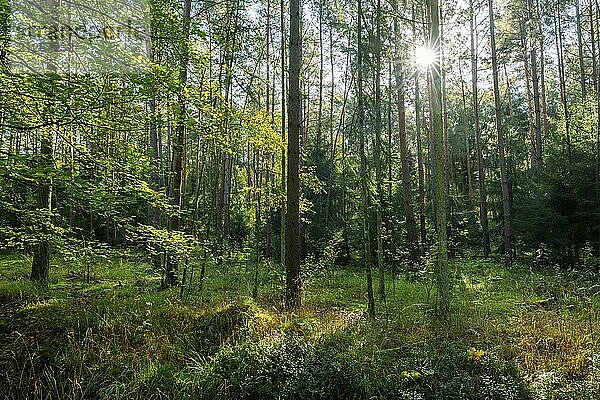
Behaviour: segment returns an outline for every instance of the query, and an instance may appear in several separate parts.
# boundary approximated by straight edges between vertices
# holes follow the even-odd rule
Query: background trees
[[[446,4],[442,10],[444,70],[442,126],[437,126],[436,86],[414,62],[429,39],[428,21],[435,13],[421,4],[305,1],[299,7],[299,32],[286,2],[237,0],[185,3],[153,0],[148,25],[146,67],[123,73],[113,71],[77,73],[58,67],[55,73],[38,74],[25,71],[4,51],[2,58],[0,128],[0,246],[32,256],[32,278],[45,279],[49,253],[64,257],[75,256],[84,248],[99,252],[133,247],[147,252],[163,272],[166,284],[180,283],[190,271],[173,273],[189,256],[217,259],[224,268],[238,252],[251,253],[258,259],[282,263],[297,256],[304,270],[334,265],[363,264],[369,268],[377,260],[381,299],[385,293],[385,278],[396,271],[422,272],[433,245],[426,240],[447,233],[449,256],[471,253],[573,265],[600,256],[599,132],[598,5],[594,2],[499,1],[487,4]],[[434,156],[440,127],[442,131],[443,164]],[[283,232],[299,220],[298,247],[291,232]],[[442,198],[435,198],[436,181],[445,187]],[[3,31],[2,43],[9,43],[11,24]],[[419,236],[413,213],[419,211]],[[303,37],[301,61],[297,39]],[[368,294],[369,310],[375,308]]]

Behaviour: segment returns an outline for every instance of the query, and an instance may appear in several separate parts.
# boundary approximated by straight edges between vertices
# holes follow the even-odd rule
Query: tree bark
[[[403,198],[403,206],[405,217],[410,260],[413,264],[413,269],[417,265],[419,257],[419,252],[412,198],[412,189],[410,171],[408,145],[406,131],[406,119],[405,104],[404,73],[401,58],[402,57],[400,45],[401,41],[401,32],[397,16],[394,20],[395,44],[396,42],[395,53],[394,71],[396,88],[396,101],[398,116],[398,129],[401,158]],[[394,5],[398,14],[398,8],[397,3]]]
[[[383,177],[381,154],[381,132],[382,128],[381,107],[381,32],[381,7],[380,0],[377,0],[376,21],[376,29],[375,86],[375,149],[376,181],[377,194],[376,203],[376,213],[377,253],[377,260],[379,275],[379,300],[385,301],[385,275],[384,262],[383,237],[383,222],[382,213],[383,191],[382,183]]]
[[[445,192],[444,155],[443,108],[441,60],[440,37],[440,8],[437,0],[429,0],[430,22],[430,48],[436,56],[437,60],[430,66],[431,106],[432,122],[435,146],[435,167],[436,171],[435,180],[436,214],[436,233],[437,237],[436,250],[436,268],[437,306],[438,316],[444,321],[448,321],[450,313],[450,283],[448,267],[446,210]]]
[[[508,176],[506,168],[505,151],[504,140],[502,128],[500,96],[498,78],[498,64],[496,50],[495,33],[493,4],[493,0],[488,0],[489,17],[490,25],[490,40],[492,60],[492,69],[494,93],[495,115],[495,123],[498,140],[499,164],[501,175],[501,183],[503,211],[504,250],[505,266],[509,269],[512,265],[511,233],[510,220],[510,203],[508,183]]]
[[[581,95],[583,101],[586,96],[586,85],[585,70],[583,52],[583,43],[581,23],[581,18],[579,0],[575,0],[576,14],[576,26],[577,34],[578,54],[578,58],[580,79]]]
[[[37,194],[37,208],[39,212],[49,214],[42,217],[44,222],[49,225],[50,223],[50,214],[52,210],[52,179],[49,174],[54,162],[53,157],[53,135],[51,131],[54,125],[50,125],[41,129],[40,136],[40,149],[38,167],[43,171],[39,179]],[[31,269],[30,280],[44,282],[49,279],[50,256],[49,243],[47,237],[42,236],[34,247]],[[57,34],[49,33],[49,57],[47,63],[47,69],[54,79],[58,71],[56,62],[60,49]],[[58,21],[57,17],[60,11],[60,3],[55,0],[50,3],[49,14],[55,17],[52,21]],[[54,22],[55,33],[59,31],[59,27],[58,22]],[[47,234],[47,229],[50,226],[44,226],[42,235]],[[50,99],[45,108],[51,108]],[[54,93],[48,93],[48,97],[52,99]],[[16,147],[18,150],[18,143]]]
[[[189,56],[189,42],[191,18],[191,0],[185,0],[183,14],[183,36],[181,44],[180,53],[179,79],[180,91],[178,94],[178,109],[175,140],[173,144],[173,153],[171,175],[170,196],[171,202],[175,207],[177,212],[169,218],[168,227],[170,231],[176,231],[180,229],[180,219],[179,214],[182,210],[183,206],[182,201],[182,195],[184,182],[183,175],[186,135],[186,110],[185,87],[187,83]],[[177,254],[171,252],[165,266],[165,286],[177,286],[177,272],[178,258]]]
[[[414,77],[415,97],[414,103],[415,111],[415,132],[417,143],[417,159],[418,181],[419,220],[420,234],[420,256],[424,257],[427,244],[426,224],[425,215],[425,174],[423,162],[423,153],[421,131],[421,105],[420,96],[419,71],[417,70]],[[416,55],[417,43],[416,16],[414,5],[413,7],[412,13],[413,21],[413,38],[414,46],[413,51]]]
[[[281,35],[280,39],[281,53],[280,55],[281,61],[281,136],[283,144],[286,145],[286,133],[285,129],[286,117],[286,88],[285,55],[285,17],[284,0],[280,0],[280,21]],[[280,218],[280,260],[282,264],[285,264],[285,256],[286,218],[286,203],[283,199],[281,203]],[[286,191],[286,149],[282,147],[281,154],[281,187],[280,187],[282,198]]]
[[[40,212],[51,212],[52,208],[52,179],[46,176],[53,164],[53,155],[52,134],[46,130],[47,128],[43,128],[44,132],[41,133],[40,144],[39,167],[46,170],[38,185],[37,202],[37,207]],[[49,277],[50,256],[49,251],[49,243],[46,237],[42,237],[35,246],[32,261],[32,265],[30,279],[34,281],[47,281]],[[49,223],[49,216],[43,219]]]
[[[532,166],[539,175],[542,171],[542,127],[541,108],[539,84],[538,75],[536,41],[536,34],[534,18],[534,12],[532,0],[527,0],[527,10],[530,17],[528,22],[529,30],[529,50],[532,86],[533,91],[534,113],[534,120],[535,134],[533,146],[533,150],[535,161],[535,166]]]
[[[479,201],[479,206],[480,222],[482,229],[483,252],[484,258],[489,258],[491,250],[489,232],[486,183],[484,163],[481,139],[481,133],[479,115],[478,82],[478,63],[476,37],[476,19],[473,6],[473,0],[470,0],[470,4],[471,24],[470,29],[471,33],[470,37],[471,57],[472,87],[473,119],[475,134],[475,140],[477,157],[478,173]]]
[[[570,126],[569,122],[570,116],[567,100],[566,83],[563,47],[562,38],[563,34],[562,29],[562,24],[560,14],[560,3],[557,3],[557,7],[554,15],[555,35],[555,41],[557,54],[558,64],[560,94],[564,117],[564,122],[566,145],[569,162],[572,162],[572,156],[570,140]]]
[[[365,265],[365,269],[367,285],[367,297],[368,303],[367,308],[367,312],[372,319],[375,315],[375,307],[372,278],[370,232],[369,231],[369,199],[367,185],[367,160],[365,150],[364,116],[363,95],[363,76],[362,65],[363,59],[362,36],[362,21],[363,15],[362,0],[358,0],[357,55],[358,93],[357,91],[358,100],[359,145],[360,163],[361,191],[362,213],[362,229],[364,246],[363,249],[363,258]]]
[[[300,23],[300,0],[290,0],[290,31],[289,54],[289,82],[288,105],[288,134],[287,199],[286,228],[286,249],[285,253],[286,267],[286,307],[290,310],[299,308],[301,304],[301,282],[299,248],[300,233],[299,228],[299,191],[300,187],[299,174],[299,150],[302,125],[302,108],[300,88],[301,46]]]

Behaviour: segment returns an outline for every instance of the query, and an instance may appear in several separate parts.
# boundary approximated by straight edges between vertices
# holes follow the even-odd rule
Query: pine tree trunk
[[[319,0],[319,12],[318,16],[319,22],[319,30],[318,34],[319,38],[319,88],[318,109],[317,124],[316,147],[316,156],[319,163],[321,159],[322,125],[323,97],[323,83],[324,67],[323,34],[323,0]]]
[[[586,84],[585,71],[583,51],[583,43],[581,23],[581,18],[579,0],[575,0],[576,14],[576,26],[577,34],[578,54],[579,72],[580,76],[581,96],[584,101],[586,94]]]
[[[281,52],[280,56],[281,60],[281,132],[282,143],[286,144],[286,134],[285,130],[286,122],[286,85],[285,54],[285,19],[284,0],[280,0],[280,21],[281,35],[280,40]],[[280,260],[283,265],[286,259],[285,254],[286,244],[285,246],[286,228],[286,201],[281,201],[280,220]],[[280,187],[282,198],[286,191],[286,149],[282,147],[281,154],[281,187]]]
[[[495,115],[495,122],[498,139],[499,163],[501,175],[502,202],[503,206],[504,250],[505,266],[509,269],[512,265],[511,233],[510,220],[510,205],[508,181],[508,176],[506,168],[504,138],[502,129],[500,97],[498,79],[498,66],[496,50],[494,18],[493,5],[492,0],[488,0],[489,17],[490,25],[490,34],[492,62],[492,69],[494,93]]]
[[[533,147],[534,147],[535,163],[533,167],[539,175],[542,171],[542,127],[541,108],[539,84],[538,75],[536,41],[536,33],[534,20],[532,0],[527,0],[527,10],[530,17],[528,24],[529,28],[529,44],[531,76],[533,93],[534,113],[534,121],[535,135]]]
[[[434,150],[435,156],[435,167],[436,171],[435,180],[436,214],[436,274],[437,296],[437,308],[439,317],[444,321],[448,321],[450,313],[450,283],[448,267],[446,210],[445,191],[444,156],[443,107],[440,38],[440,8],[437,0],[430,0],[430,47],[437,57],[437,62],[430,66],[431,106],[432,122],[435,146]]]
[[[546,45],[545,38],[542,26],[542,14],[540,8],[539,0],[536,0],[536,8],[538,19],[538,33],[540,41],[540,86],[541,102],[542,126],[543,140],[548,140],[549,131],[547,95],[546,94],[546,72],[545,47]]]
[[[375,149],[376,181],[377,194],[376,203],[376,213],[377,251],[377,259],[379,275],[379,289],[378,294],[379,300],[385,301],[385,273],[384,266],[383,233],[382,203],[383,201],[383,189],[382,185],[383,175],[381,155],[381,132],[382,128],[381,109],[381,35],[381,7],[380,0],[377,0],[376,31],[375,90]]]
[[[289,54],[289,83],[288,106],[288,134],[287,199],[286,228],[286,249],[285,253],[286,267],[286,306],[289,310],[298,308],[301,304],[301,286],[299,244],[300,237],[299,226],[299,192],[300,188],[299,173],[299,154],[302,117],[302,109],[300,89],[301,46],[300,23],[300,0],[290,0],[290,31]]]
[[[476,38],[476,19],[473,7],[473,0],[470,1],[471,26],[470,29],[471,33],[470,37],[471,49],[472,91],[473,111],[473,119],[475,134],[475,140],[477,157],[478,171],[479,202],[480,222],[482,229],[483,252],[484,258],[488,258],[491,252],[488,223],[487,195],[484,163],[481,139],[481,133],[479,115],[478,82],[478,68]]]
[[[368,299],[367,312],[372,319],[375,315],[375,306],[372,281],[371,252],[371,248],[369,226],[369,199],[367,185],[367,160],[365,150],[364,116],[363,93],[363,76],[362,65],[363,59],[362,36],[362,21],[363,15],[362,4],[362,0],[358,0],[357,55],[358,90],[357,94],[358,100],[359,145],[360,165],[361,192],[362,212],[362,227],[364,247],[363,248],[363,259],[365,264],[365,268],[367,285],[367,297]]]
[[[462,66],[459,64],[461,86],[462,108],[462,119],[463,127],[465,138],[465,154],[466,168],[467,178],[468,200],[469,205],[474,205],[473,194],[473,187],[471,165],[471,158],[470,131],[468,126],[466,109],[467,111],[467,105],[464,81],[462,75]]]
[[[401,33],[399,23],[396,16],[394,20],[395,43],[396,41],[394,71],[396,88],[395,89],[397,98],[398,126],[399,141],[401,157],[403,198],[404,217],[405,215],[410,260],[413,264],[413,268],[417,267],[419,257],[419,253],[412,198],[412,189],[410,172],[408,144],[407,140],[406,129],[405,95],[404,88],[404,72],[402,68],[401,51],[399,44],[401,41]],[[396,12],[398,12],[397,2],[395,5]]]
[[[180,90],[178,101],[179,111],[178,109],[175,140],[173,144],[170,195],[171,202],[175,207],[178,212],[169,218],[168,227],[170,231],[176,231],[180,229],[180,219],[179,214],[182,210],[182,195],[184,182],[183,175],[183,167],[186,137],[186,101],[184,93],[184,89],[187,83],[189,56],[189,41],[191,17],[191,0],[185,0],[183,14],[183,39],[181,46],[179,78]],[[177,254],[171,252],[168,257],[165,267],[165,286],[177,286],[177,274],[178,258]]]
[[[424,257],[427,246],[426,224],[425,215],[425,174],[423,162],[423,153],[421,131],[422,124],[421,121],[421,105],[420,96],[419,71],[417,70],[414,77],[415,98],[414,102],[415,112],[415,133],[417,141],[417,159],[418,181],[419,220],[420,234],[420,256]],[[413,40],[414,44],[413,53],[416,54],[417,44],[416,15],[414,4],[413,6],[412,12],[413,24]]]
[[[562,38],[563,34],[562,29],[562,23],[561,21],[559,3],[557,3],[557,8],[554,16],[555,34],[555,41],[557,53],[558,65],[560,94],[564,117],[566,146],[569,162],[572,162],[572,156],[570,140],[570,126],[569,122],[570,116],[567,100],[566,83]]]

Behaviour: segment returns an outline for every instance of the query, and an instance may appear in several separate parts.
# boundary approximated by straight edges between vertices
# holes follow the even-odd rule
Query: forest
[[[600,399],[600,5],[598,0],[43,0],[0,0],[0,399]]]

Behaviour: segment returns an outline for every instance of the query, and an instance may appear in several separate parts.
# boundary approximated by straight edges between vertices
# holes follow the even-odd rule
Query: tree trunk
[[[402,174],[403,202],[403,206],[405,217],[410,260],[413,264],[412,269],[416,268],[419,257],[419,253],[412,198],[412,189],[410,171],[408,145],[406,131],[406,121],[404,83],[404,73],[401,58],[402,57],[400,45],[401,41],[401,36],[400,25],[396,17],[394,20],[395,44],[396,42],[394,70],[397,97],[398,127]],[[399,10],[396,2],[395,7],[396,14]]]
[[[300,24],[300,0],[290,0],[290,31],[289,54],[289,83],[288,106],[288,134],[287,199],[286,228],[286,249],[285,253],[286,267],[286,306],[289,310],[296,309],[301,306],[301,283],[299,249],[300,234],[299,229],[299,191],[300,187],[299,174],[299,152],[302,118],[302,108],[300,90],[301,45]]]
[[[371,266],[371,248],[369,226],[369,201],[367,185],[367,160],[365,150],[364,116],[363,95],[363,77],[362,64],[363,60],[362,35],[362,21],[363,15],[362,4],[362,0],[358,0],[357,55],[358,90],[357,94],[358,98],[359,147],[360,163],[361,191],[362,213],[362,229],[364,246],[363,249],[363,259],[365,264],[365,268],[367,285],[367,295],[368,299],[367,312],[372,319],[375,315],[375,306],[373,290]]]
[[[381,109],[381,35],[381,7],[380,0],[377,0],[376,23],[376,31],[375,90],[375,149],[376,181],[377,194],[376,203],[376,213],[377,253],[377,259],[379,275],[379,288],[378,292],[379,300],[385,301],[385,275],[384,262],[383,237],[383,222],[382,213],[383,191],[382,182],[383,178],[383,174],[381,156],[381,132],[382,128]]]
[[[527,10],[530,17],[528,22],[529,30],[529,44],[531,76],[533,93],[534,111],[534,116],[535,138],[533,146],[533,150],[535,157],[535,166],[531,165],[539,175],[542,171],[542,127],[541,108],[539,84],[538,75],[536,41],[536,33],[534,19],[534,12],[532,0],[527,0]]]
[[[575,0],[576,14],[576,25],[577,35],[578,53],[579,71],[580,77],[581,95],[583,101],[586,96],[586,87],[585,70],[583,54],[583,42],[582,35],[581,20],[579,0]]]
[[[530,64],[528,54],[528,42],[526,37],[525,22],[523,17],[519,17],[520,42],[522,50],[522,60],[525,74],[525,88],[527,96],[528,112],[529,136],[530,147],[529,155],[529,168],[533,170],[537,164],[535,137],[536,134],[535,129],[535,116],[533,96],[530,83],[531,79]]]
[[[32,266],[30,279],[34,281],[47,281],[49,277],[50,256],[49,253],[49,244],[47,238],[41,238],[35,246],[32,261]],[[51,178],[45,176],[48,171],[44,171],[44,176],[40,178],[40,182],[38,186],[37,201],[37,205],[38,211],[51,213],[52,203],[52,182]],[[47,131],[41,132],[40,145],[39,167],[46,170],[52,167],[53,163],[52,134]],[[49,224],[49,216],[43,219]],[[45,130],[50,128],[42,128]]]
[[[546,81],[545,76],[546,76],[545,44],[545,38],[543,30],[542,15],[540,7],[539,0],[536,0],[536,8],[538,20],[538,31],[540,42],[540,88],[541,100],[542,126],[543,140],[548,140],[549,129],[548,114],[548,109],[546,90]]]
[[[43,172],[39,179],[37,195],[37,208],[39,212],[49,214],[46,216],[42,217],[46,224],[50,225],[50,213],[52,210],[52,180],[49,174],[54,162],[53,157],[53,136],[51,129],[55,126],[51,125],[40,129],[40,149],[38,165]],[[48,239],[42,236],[34,247],[30,278],[31,280],[44,282],[48,280],[49,276],[50,257],[49,244]],[[47,68],[50,74],[54,76],[57,72],[56,58],[59,54],[60,48],[56,35],[49,34],[50,47],[49,50],[50,55],[47,62]],[[55,0],[50,3],[49,14],[54,17],[58,16],[60,4]],[[41,233],[45,235],[50,227],[47,225]],[[58,29],[58,22],[55,22],[53,28]],[[48,97],[52,99],[53,93],[48,93]],[[59,21],[55,17],[52,21]]]
[[[491,53],[492,57],[492,68],[494,92],[495,114],[495,122],[498,139],[499,160],[499,164],[501,175],[501,181],[503,212],[504,238],[504,248],[505,266],[509,269],[512,265],[511,235],[510,220],[510,204],[508,182],[508,176],[506,166],[504,140],[502,129],[501,110],[498,77],[498,66],[496,50],[494,18],[493,5],[492,0],[488,0],[490,28]]]
[[[436,268],[437,302],[438,315],[444,321],[448,321],[450,312],[450,284],[448,266],[447,243],[447,234],[445,188],[446,187],[444,169],[444,142],[442,102],[443,102],[442,87],[440,36],[440,8],[437,0],[429,0],[430,10],[430,48],[436,56],[437,60],[430,68],[431,104],[430,104],[435,147],[435,183],[436,213],[436,233],[437,237],[436,250]]]
[[[417,158],[418,180],[419,214],[420,238],[421,243],[420,248],[420,256],[424,257],[427,244],[426,224],[425,215],[425,174],[423,162],[423,153],[421,131],[421,105],[420,96],[419,71],[417,70],[414,77],[415,97],[414,103],[415,111],[415,133],[417,141]],[[416,18],[414,5],[413,7],[412,13],[413,21],[413,40],[414,44],[413,53],[416,54],[417,44]]]
[[[478,168],[479,201],[480,221],[482,229],[483,252],[484,258],[488,258],[491,252],[488,223],[487,196],[485,178],[485,172],[483,154],[481,140],[481,134],[479,116],[478,83],[478,68],[477,57],[476,34],[476,19],[473,6],[473,0],[470,0],[471,28],[470,29],[471,33],[470,37],[471,51],[472,87],[473,115],[473,119],[475,134],[475,139]]]
[[[596,116],[597,120],[596,131],[596,177],[595,181],[596,197],[596,203],[598,208],[600,208],[600,68],[599,61],[596,57],[596,49],[594,45],[593,50],[593,68],[596,96]],[[595,0],[596,17],[595,26],[592,26],[592,31],[596,31],[596,35],[600,35],[600,8],[598,0]],[[598,226],[598,231],[597,244],[596,248],[597,252],[597,256],[600,256],[600,226]],[[592,43],[596,43],[594,38],[592,35]],[[594,25],[591,21],[589,25]],[[591,10],[589,14],[593,14]]]
[[[280,55],[281,59],[281,132],[282,143],[286,144],[286,134],[285,130],[286,114],[286,88],[285,53],[285,19],[284,0],[280,0],[280,15],[281,35],[280,39],[281,53]],[[280,218],[280,260],[283,265],[286,259],[285,255],[286,219],[286,203],[283,199],[281,203]],[[282,147],[281,154],[281,187],[280,187],[282,198],[286,191],[286,149]]]
[[[558,3],[554,17],[555,33],[555,41],[557,53],[558,65],[560,94],[564,117],[566,146],[567,146],[567,151],[569,162],[572,162],[572,156],[570,140],[569,108],[567,102],[566,82],[562,38],[563,34],[562,29],[562,24],[560,14],[560,3]]]
[[[316,153],[317,161],[320,162],[321,160],[322,125],[323,97],[323,83],[324,67],[323,34],[323,0],[319,0],[319,13],[318,17],[319,21],[319,30],[318,34],[319,38],[319,87],[318,110],[317,123],[316,148]]]
[[[470,131],[468,126],[466,110],[467,110],[467,105],[464,81],[462,75],[462,67],[459,59],[460,82],[461,86],[462,108],[462,121],[465,138],[465,156],[467,179],[468,197],[468,201],[469,205],[474,206],[473,193],[473,187],[471,165],[471,160]]]

